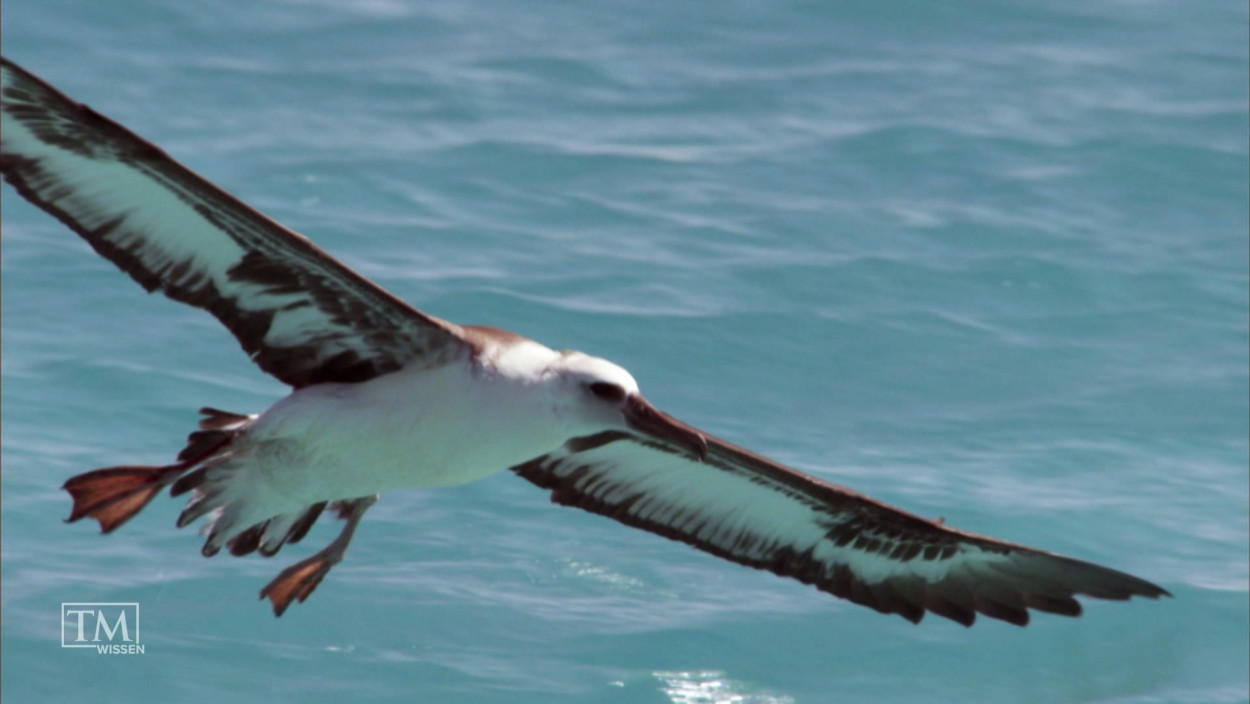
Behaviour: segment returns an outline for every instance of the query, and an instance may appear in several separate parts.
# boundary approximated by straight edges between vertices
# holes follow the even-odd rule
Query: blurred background
[[[256,592],[282,568],[327,543],[339,528],[328,520],[275,559],[201,558],[195,531],[173,529],[180,504],[163,498],[107,539],[88,524],[66,525],[65,478],[99,466],[170,461],[203,405],[254,413],[285,395],[208,315],[149,295],[6,185],[3,192],[3,695],[7,701],[115,700],[569,702],[1246,702],[1248,617],[1250,141],[1250,12],[1244,2],[670,2],[556,3],[267,0],[197,3],[6,0],[4,55],[128,127],[425,311],[459,322],[495,325],[622,363],[661,409],[809,473],[957,526],[1107,564],[1162,584],[1176,599],[1124,604],[1090,602],[1079,621],[1041,615],[1026,630],[986,620],[969,630],[932,616],[918,626],[548,501],[546,494],[507,472],[461,489],[388,493],[368,515],[347,558],[308,601],[275,620]],[[140,602],[145,655],[112,658],[58,647],[60,602]]]

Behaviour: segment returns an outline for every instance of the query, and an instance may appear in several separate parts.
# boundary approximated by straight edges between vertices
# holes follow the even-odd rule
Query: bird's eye
[[[588,385],[589,390],[598,398],[604,401],[613,402],[620,402],[625,398],[626,392],[624,388],[617,384],[606,382],[596,382]]]

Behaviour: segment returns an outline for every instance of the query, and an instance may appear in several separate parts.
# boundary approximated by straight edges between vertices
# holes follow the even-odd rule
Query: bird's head
[[[572,423],[581,426],[578,430],[586,433],[608,430],[622,430],[675,443],[701,459],[705,456],[707,447],[704,437],[696,430],[655,409],[640,393],[637,382],[628,371],[609,361],[574,351],[564,351],[553,365],[563,411]]]

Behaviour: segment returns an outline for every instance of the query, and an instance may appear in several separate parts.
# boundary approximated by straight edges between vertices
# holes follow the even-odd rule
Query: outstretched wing
[[[1029,622],[1029,609],[1077,617],[1082,610],[1074,595],[1121,600],[1136,596],[1156,598],[1169,592],[1139,578],[1094,564],[953,529],[808,476],[698,431],[653,410],[664,419],[704,438],[705,450],[653,435],[612,431],[570,440],[561,449],[512,468],[516,473],[551,492],[553,502],[578,507],[690,545],[734,562],[791,577],[842,598],[919,623],[927,610],[970,627],[979,613],[1023,626]]]
[[[0,134],[0,171],[22,196],[63,222],[149,291],[161,290],[168,297],[209,311],[228,328],[260,368],[295,388],[323,382],[359,382],[397,369],[415,360],[435,366],[463,347],[460,327],[423,314],[348,268],[302,236],[273,221],[178,163],[152,144],[86,106],[73,101],[9,60],[2,58],[2,130]]]

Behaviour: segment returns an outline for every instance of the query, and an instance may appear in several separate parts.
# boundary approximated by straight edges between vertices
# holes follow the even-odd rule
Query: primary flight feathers
[[[647,403],[630,373],[610,362],[573,351],[558,352],[506,330],[453,324],[421,312],[351,270],[303,237],[268,218],[173,160],[161,150],[4,58],[0,171],[22,196],[60,220],[148,290],[208,311],[225,325],[259,367],[295,389],[261,415],[234,414],[210,409],[174,465],[112,467],[79,475],[65,483],[75,502],[70,521],[92,516],[109,533],[138,512],[165,486],[192,497],[178,525],[211,518],[204,553],[271,554],[303,537],[328,504],[347,522],[342,534],[323,550],[285,570],[261,592],[279,615],[294,601],[304,601],[344,553],[357,524],[381,490],[465,483],[506,468],[552,493],[552,501],[597,513],[741,564],[791,577],[853,602],[917,622],[929,611],[970,626],[979,614],[1024,626],[1030,609],[1071,616],[1082,613],[1076,594],[1106,599],[1156,598],[1169,592],[1142,579],[1098,565],[950,528],[778,464],[678,421]]]

